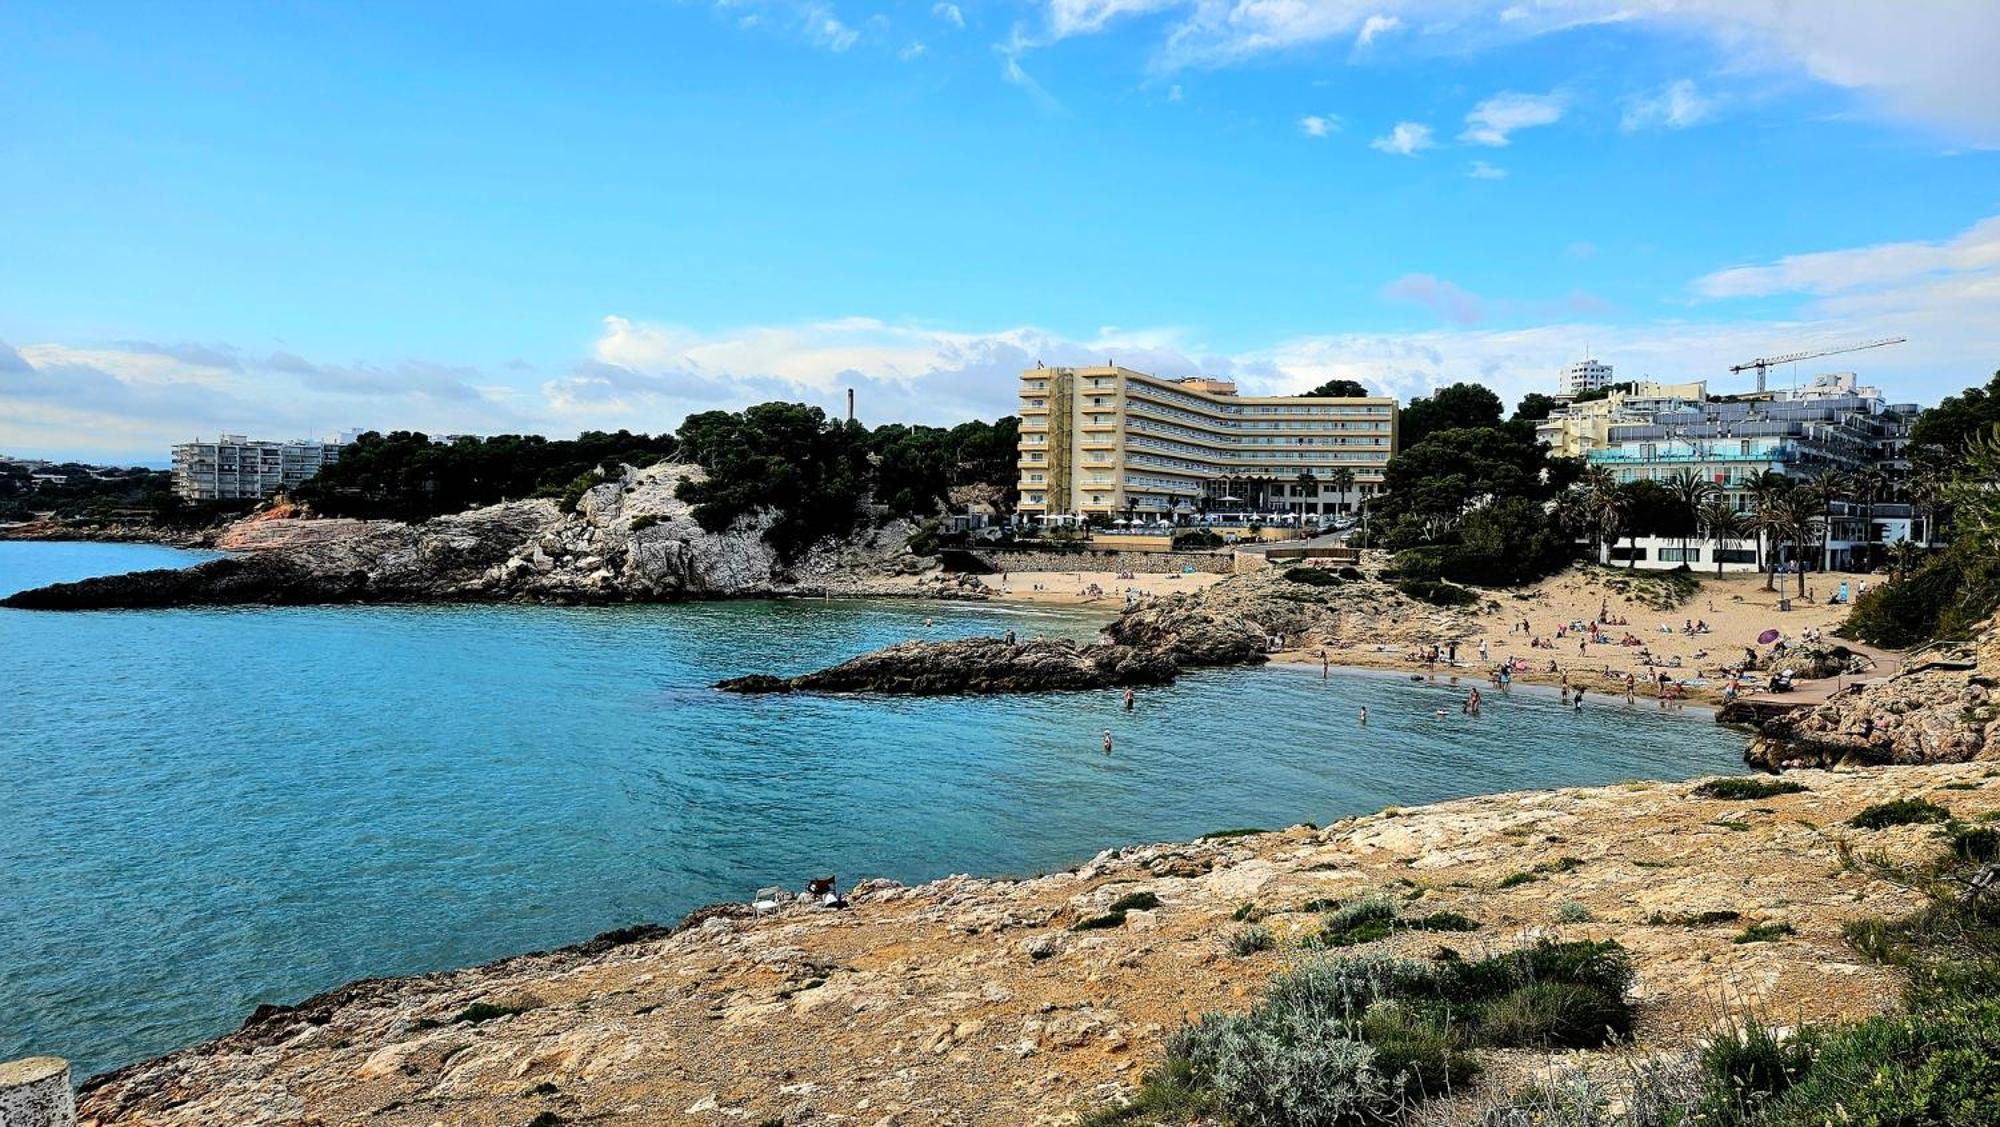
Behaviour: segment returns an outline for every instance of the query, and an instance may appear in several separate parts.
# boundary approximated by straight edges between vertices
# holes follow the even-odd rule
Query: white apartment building
[[[1613,367],[1587,357],[1565,367],[1558,376],[1558,398],[1573,398],[1583,393],[1597,391],[1609,386],[1613,381]]]
[[[301,440],[289,442],[252,440],[240,435],[222,435],[212,442],[197,440],[172,447],[174,486],[176,493],[188,501],[211,501],[257,499],[297,485],[315,476],[324,466],[337,462],[342,443]]]
[[[1149,520],[1184,518],[1205,512],[1290,513],[1303,517],[1350,512],[1380,489],[1383,470],[1396,444],[1397,408],[1393,398],[1245,397],[1229,381],[1204,378],[1171,380],[1116,366],[1030,369],[1021,375],[1020,514],[1032,522],[1100,516]]]

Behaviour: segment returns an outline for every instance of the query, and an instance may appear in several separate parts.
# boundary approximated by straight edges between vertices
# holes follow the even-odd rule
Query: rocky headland
[[[1763,720],[1745,758],[1754,764],[1776,769],[1806,766],[1858,766],[2000,760],[2000,626],[1990,622],[1971,641],[1938,645],[1911,656],[1904,670],[1851,686],[1823,702]]]
[[[1928,797],[1968,823],[2000,809],[2000,779],[1975,764],[1789,774],[1807,790],[1731,801],[1687,783],[1647,783],[1472,798],[1266,833],[1237,831],[1197,841],[1108,850],[1073,870],[1015,881],[957,876],[915,887],[867,880],[849,890],[852,908],[713,906],[674,928],[632,928],[580,946],[464,970],[351,984],[294,1006],[261,1008],[238,1032],[86,1082],[80,1120],[95,1127],[315,1124],[321,1127],[516,1127],[534,1121],[609,1124],[1064,1124],[1127,1095],[1173,1030],[1199,1012],[1246,1008],[1275,970],[1308,957],[1326,905],[1366,896],[1392,896],[1408,914],[1458,912],[1478,928],[1449,934],[1399,929],[1352,949],[1429,957],[1445,944],[1470,957],[1548,935],[1616,939],[1633,954],[1639,977],[1636,1053],[1683,1049],[1729,1014],[1750,1011],[1787,1024],[1856,1017],[1896,1005],[1898,973],[1853,952],[1841,935],[1846,922],[1916,909],[1922,897],[1886,875],[1891,864],[1923,865],[1944,853],[1938,826],[1855,829],[1845,823],[1867,806],[1895,798]],[[1489,1052],[1481,1093],[1501,1092],[1550,1061],[1541,1051]],[[1270,950],[1235,942],[1248,920],[1271,932]]]
[[[1012,644],[996,639],[901,643],[793,678],[761,673],[724,680],[716,687],[735,692],[873,692],[893,694],[1001,693],[1096,689],[1169,683],[1185,669],[1263,663],[1277,647],[1378,645],[1395,647],[1468,636],[1474,627],[1463,612],[1420,604],[1386,583],[1351,569],[1352,579],[1325,572],[1313,583],[1299,582],[1271,569],[1231,577],[1201,591],[1141,600],[1126,609],[1104,629],[1105,642],[1089,645],[1039,640]]]
[[[215,546],[246,554],[182,570],[141,572],[62,584],[14,594],[0,604],[19,608],[65,610],[235,604],[518,601],[564,603],[647,601],[779,593],[866,594],[871,577],[919,572],[929,565],[908,552],[909,527],[899,522],[863,529],[849,540],[821,545],[798,561],[781,560],[754,521],[716,534],[701,528],[674,490],[699,467],[669,463],[625,472],[583,494],[572,513],[548,499],[513,501],[413,524],[383,521],[254,518],[232,526],[215,539]],[[938,594],[977,594],[942,582]]]

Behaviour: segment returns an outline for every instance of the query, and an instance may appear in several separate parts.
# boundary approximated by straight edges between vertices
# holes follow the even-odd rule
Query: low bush
[[[451,1019],[453,1024],[481,1024],[485,1022],[526,1012],[530,1007],[523,1005],[499,1005],[482,1001],[470,1004]]]
[[[1690,797],[1735,801],[1762,800],[1780,795],[1806,792],[1808,788],[1790,780],[1753,776],[1714,779],[1700,784],[1690,791]]]
[[[1720,1125],[1753,1123],[1763,1107],[1797,1083],[1810,1070],[1815,1055],[1814,1032],[1809,1028],[1783,1038],[1753,1016],[1724,1025],[1702,1050],[1699,1059],[1705,1086],[1694,1122]]]
[[[1479,597],[1471,590],[1445,581],[1413,579],[1402,579],[1395,584],[1397,590],[1407,596],[1432,605],[1447,607],[1467,606],[1479,602]]]
[[[1535,873],[1524,871],[1511,874],[1500,881],[1497,886],[1500,889],[1508,889],[1531,883],[1540,879]]]
[[[1110,904],[1107,910],[1111,912],[1121,912],[1133,910],[1151,910],[1159,907],[1160,902],[1156,894],[1149,890],[1141,890],[1119,897]]]
[[[1705,927],[1725,923],[1733,923],[1740,919],[1741,913],[1735,910],[1706,910],[1701,912],[1685,913],[1668,913],[1654,912],[1647,919],[1648,924],[1654,926]]]
[[[1897,799],[1890,801],[1871,805],[1849,820],[1849,825],[1860,829],[1875,830],[1897,826],[1946,822],[1950,817],[1949,810],[1923,799]]]
[[[1563,923],[1581,923],[1590,922],[1594,917],[1590,909],[1580,902],[1573,900],[1565,900],[1559,904],[1556,913],[1557,921]]]
[[[1968,825],[1951,820],[1942,827],[1953,857],[1959,861],[1973,863],[1990,862],[2000,858],[2000,830],[1991,825]]]
[[[1791,923],[1780,921],[1767,921],[1749,925],[1731,941],[1739,945],[1770,941],[1796,934],[1796,930]]]
[[[1480,1040],[1498,1046],[1534,1048],[1595,1048],[1630,1031],[1630,1008],[1622,998],[1613,999],[1588,986],[1558,980],[1523,985],[1481,1006],[1477,1012]]]
[[[1282,574],[1282,578],[1290,582],[1316,587],[1334,587],[1342,585],[1343,580],[1326,569],[1302,566],[1290,568]]]
[[[1229,939],[1227,945],[1231,954],[1240,957],[1246,957],[1250,955],[1276,948],[1276,940],[1270,928],[1259,925],[1253,925],[1237,930]]]
[[[1247,828],[1236,828],[1214,831],[1200,835],[1197,839],[1202,841],[1219,840],[1265,834],[1273,831],[1264,828],[1251,827]]]

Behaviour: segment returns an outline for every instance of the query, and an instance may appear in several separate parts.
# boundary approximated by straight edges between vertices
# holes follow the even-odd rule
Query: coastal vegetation
[[[20,463],[0,463],[0,522],[28,521],[46,516],[59,520],[101,523],[133,520],[165,528],[195,528],[250,510],[251,502],[189,503],[174,492],[171,472],[140,467],[110,467],[76,463],[62,463],[35,469]]]
[[[294,498],[322,515],[414,522],[514,499],[546,496],[572,512],[588,490],[614,478],[620,466],[644,467],[674,459],[698,463],[707,477],[684,483],[680,493],[703,528],[720,532],[742,518],[770,517],[765,538],[788,559],[824,537],[846,534],[867,518],[925,518],[940,512],[953,488],[982,484],[1001,510],[1009,510],[1017,476],[1017,420],[975,421],[948,428],[890,424],[874,428],[830,418],[821,408],[773,401],[737,411],[712,411],[690,415],[673,435],[588,431],[574,439],[554,440],[532,435],[462,436],[443,443],[418,432],[365,433],[343,450],[340,460],[294,490]]]

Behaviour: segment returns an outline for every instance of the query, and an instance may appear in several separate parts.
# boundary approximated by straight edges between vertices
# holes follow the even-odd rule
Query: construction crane
[[[1797,361],[1876,348],[1905,342],[1907,338],[1895,337],[1876,340],[1834,348],[1806,351],[1766,358],[1761,358],[1733,366],[1728,370],[1733,374],[1754,370],[1756,374],[1756,392],[1765,392],[1767,370],[1772,367]]]

